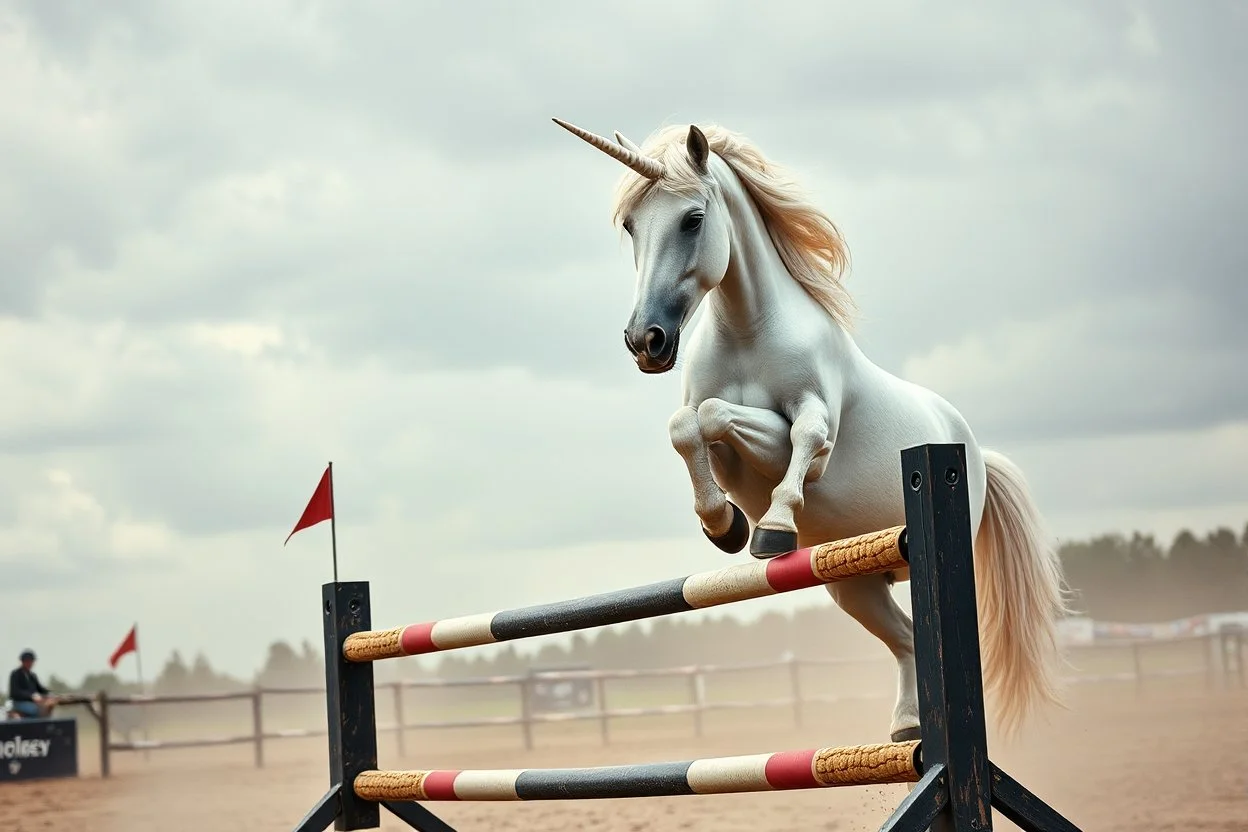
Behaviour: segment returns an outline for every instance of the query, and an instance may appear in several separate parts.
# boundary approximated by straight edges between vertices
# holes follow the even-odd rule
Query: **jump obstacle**
[[[907,783],[915,786],[881,828],[881,832],[985,832],[992,829],[992,808],[1028,832],[1079,832],[1078,828],[990,761],[987,747],[965,449],[963,444],[926,444],[901,451],[906,526],[786,553],[769,560],[740,564],[671,581],[565,602],[374,631],[368,582],[335,582],[322,585],[331,788],[297,825],[295,831],[378,829],[382,806],[413,828],[427,832],[454,831],[420,802],[594,799],[715,794]],[[650,764],[577,769],[384,771],[378,770],[373,661],[616,624],[787,592],[909,565],[920,706],[920,738],[911,741]]]

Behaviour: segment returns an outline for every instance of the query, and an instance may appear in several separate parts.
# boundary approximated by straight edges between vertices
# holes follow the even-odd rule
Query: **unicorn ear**
[[[641,155],[641,149],[634,143],[618,131],[614,131],[614,136],[618,144],[640,155]]]
[[[698,127],[691,124],[687,138],[686,147],[694,166],[700,173],[705,174],[708,169],[707,164],[709,156],[709,143],[706,137]]]

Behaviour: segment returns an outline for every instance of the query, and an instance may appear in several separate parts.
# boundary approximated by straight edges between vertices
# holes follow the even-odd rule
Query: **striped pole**
[[[349,662],[366,662],[449,650],[590,628],[684,612],[799,590],[863,575],[906,568],[905,526],[897,527],[798,550],[767,560],[757,560],[654,584],[544,605],[440,620],[379,631],[362,631],[346,637],[342,653]]]
[[[718,794],[854,786],[916,783],[922,772],[920,741],[830,748],[649,764],[567,769],[365,771],[356,776],[353,790],[360,799],[372,801],[512,801],[598,799]]]

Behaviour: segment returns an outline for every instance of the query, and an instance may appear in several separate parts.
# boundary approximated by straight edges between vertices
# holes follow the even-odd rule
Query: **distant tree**
[[[320,655],[306,639],[301,645],[302,649],[299,653],[283,640],[270,644],[265,664],[256,677],[255,683],[263,687],[312,687],[324,684],[324,674],[323,663]]]
[[[76,688],[76,692],[92,694],[102,691],[111,695],[125,695],[139,692],[137,682],[123,682],[114,672],[110,672],[94,673],[86,675],[80,685]]]
[[[45,687],[54,693],[74,692],[76,690],[70,684],[55,674],[51,674],[44,683]]]
[[[189,690],[199,692],[224,692],[237,690],[243,687],[242,683],[226,674],[217,671],[213,668],[205,655],[198,653],[195,658],[188,674],[186,685]]]
[[[155,692],[162,694],[174,694],[191,692],[187,685],[190,674],[179,652],[174,650],[162,669],[154,684]]]
[[[1188,529],[1179,530],[1168,548],[1161,548],[1152,537],[1135,533],[1129,538],[1119,535],[1107,535],[1084,542],[1067,543],[1059,549],[1069,581],[1080,597],[1080,612],[1096,619],[1122,621],[1151,621],[1177,619],[1208,612],[1248,610],[1248,533],[1239,541],[1231,530],[1219,527],[1201,539]]]

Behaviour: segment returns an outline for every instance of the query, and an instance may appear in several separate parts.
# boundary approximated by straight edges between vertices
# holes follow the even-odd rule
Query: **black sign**
[[[533,713],[544,713],[588,710],[593,706],[595,698],[592,680],[583,678],[561,679],[543,679],[539,677],[530,681],[530,706]]]
[[[17,719],[0,721],[0,783],[11,781],[58,777],[77,777],[78,763],[76,721],[72,719]]]

